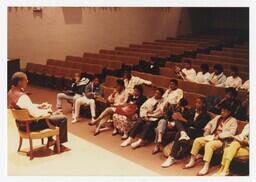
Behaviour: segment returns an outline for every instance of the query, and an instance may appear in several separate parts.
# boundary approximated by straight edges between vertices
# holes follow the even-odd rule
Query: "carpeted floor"
[[[64,113],[68,117],[69,125],[69,132],[74,135],[85,141],[96,145],[112,153],[111,157],[123,158],[132,162],[152,172],[152,174],[145,172],[145,174],[141,173],[133,173],[128,170],[132,170],[130,165],[126,167],[118,165],[113,158],[113,163],[104,164],[108,161],[100,159],[94,162],[98,165],[109,166],[110,169],[112,169],[112,173],[106,173],[109,175],[120,175],[120,173],[115,171],[120,168],[125,169],[128,175],[154,175],[155,173],[159,175],[186,176],[194,176],[199,171],[202,166],[202,163],[200,163],[194,168],[186,170],[182,169],[186,160],[178,161],[177,164],[171,167],[163,169],[160,165],[165,159],[160,152],[158,155],[152,155],[151,152],[153,148],[153,144],[143,147],[134,150],[129,147],[124,148],[120,147],[121,140],[121,136],[112,136],[111,131],[101,132],[98,136],[94,136],[93,132],[96,127],[87,125],[89,118],[82,118],[81,121],[75,124],[71,124],[71,109],[70,104],[65,102],[63,107]],[[39,103],[47,101],[55,107],[56,101],[56,95],[58,91],[39,87],[31,86],[27,89],[31,93],[31,97],[34,103]],[[90,156],[95,157],[95,153],[91,150],[85,151],[83,155],[81,152],[77,155],[77,159],[82,158],[85,156]],[[70,144],[72,141],[71,139],[68,144],[72,146],[72,150],[66,153],[75,153],[80,147],[79,142],[76,142],[76,145]],[[211,175],[217,170],[216,167],[211,167],[209,175]],[[80,171],[81,172],[72,174],[75,175],[88,175],[88,172],[84,172],[84,174]],[[83,166],[85,171],[91,167],[85,163]],[[103,175],[100,171],[97,174],[97,170],[91,175]],[[9,174],[14,174],[13,171],[9,171],[8,170]],[[8,151],[14,155],[13,151]],[[45,158],[44,162],[47,162],[47,158]],[[58,168],[62,168],[61,163]],[[67,173],[63,171],[63,175]],[[60,155],[54,158],[63,156]],[[9,161],[10,164],[13,161]],[[57,173],[61,175],[62,173]],[[37,160],[36,158],[33,160]]]

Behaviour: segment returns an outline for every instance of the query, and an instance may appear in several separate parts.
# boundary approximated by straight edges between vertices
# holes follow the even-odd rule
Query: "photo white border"
[[[212,181],[218,180],[229,181],[244,181],[255,180],[256,175],[254,151],[256,152],[255,140],[256,132],[256,120],[255,113],[253,109],[256,108],[255,100],[255,88],[253,87],[255,84],[255,79],[256,62],[255,64],[256,58],[255,52],[256,48],[256,30],[255,26],[256,20],[256,2],[253,0],[125,0],[93,0],[89,1],[83,0],[26,0],[2,0],[0,4],[0,38],[1,42],[0,47],[0,65],[1,72],[0,81],[1,85],[0,94],[0,107],[1,105],[0,114],[1,118],[0,125],[0,141],[1,145],[0,150],[0,180],[3,181],[47,181],[63,181],[61,182],[70,181],[114,181],[146,181],[144,182],[153,181],[171,181],[175,180],[190,181],[197,181],[201,180]],[[173,176],[167,177],[120,177],[116,176],[110,177],[99,176],[95,177],[81,176],[79,177],[69,176],[51,177],[53,176],[33,177],[27,177],[21,176],[15,177],[11,176],[7,176],[7,161],[8,159],[7,152],[7,76],[7,8],[10,6],[37,6],[42,7],[46,6],[61,7],[65,6],[80,7],[86,6],[95,7],[109,7],[113,6],[120,7],[184,7],[250,7],[250,92],[250,106],[251,110],[250,115],[250,159],[250,177],[215,177],[211,176],[203,177],[180,177],[182,176],[174,177]]]

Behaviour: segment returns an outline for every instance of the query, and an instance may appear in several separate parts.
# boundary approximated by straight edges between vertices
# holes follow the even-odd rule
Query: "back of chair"
[[[28,110],[24,109],[16,110],[18,109],[12,109],[12,113],[16,121],[29,121],[34,119],[29,115],[29,114]]]

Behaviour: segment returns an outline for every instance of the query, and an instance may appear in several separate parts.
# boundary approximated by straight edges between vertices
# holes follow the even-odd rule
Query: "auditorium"
[[[249,82],[249,7],[66,7],[21,7],[9,6],[7,10],[7,62],[8,76],[7,151],[7,175],[12,176],[217,176],[249,176],[249,117]]]

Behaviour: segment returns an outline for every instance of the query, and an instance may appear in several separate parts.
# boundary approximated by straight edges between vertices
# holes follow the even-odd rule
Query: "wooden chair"
[[[59,131],[59,127],[56,127],[52,125],[49,121],[48,117],[43,117],[35,118],[30,116],[27,110],[24,109],[18,110],[13,109],[12,112],[13,116],[14,116],[19,133],[19,143],[18,152],[22,151],[20,150],[22,145],[23,139],[27,139],[29,140],[30,150],[28,153],[29,153],[30,159],[31,161],[34,157],[33,154],[34,150],[33,149],[33,145],[32,140],[35,139],[41,139],[43,144],[43,139],[46,138],[54,136],[56,136],[56,141],[55,145],[57,148],[57,152],[59,155],[60,151],[60,146]],[[29,124],[33,122],[33,121],[37,121],[39,120],[44,120],[48,126],[49,128],[34,132],[30,130]],[[26,131],[22,131],[18,128],[23,127],[27,128],[24,130]]]

